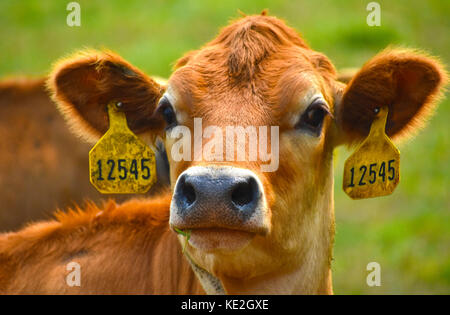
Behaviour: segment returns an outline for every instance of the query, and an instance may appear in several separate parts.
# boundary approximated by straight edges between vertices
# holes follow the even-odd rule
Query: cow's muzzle
[[[178,178],[175,188],[170,211],[170,225],[176,229],[198,231],[198,235],[204,231],[215,232],[220,235],[229,235],[232,231],[256,234],[268,234],[270,222],[262,185],[256,174],[249,170],[230,166],[208,167],[194,166],[183,172]]]

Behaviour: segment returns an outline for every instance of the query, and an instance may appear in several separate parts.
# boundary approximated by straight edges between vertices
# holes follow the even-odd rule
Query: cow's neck
[[[313,233],[309,233],[305,242],[309,243],[308,249],[300,256],[295,258],[300,262],[298,266],[290,270],[279,271],[272,273],[249,279],[238,279],[230,277],[221,277],[220,280],[197,265],[188,257],[193,269],[204,289],[209,294],[318,294],[332,294],[331,260],[332,256],[332,249],[334,234],[334,222],[333,195],[331,189],[331,195],[325,197],[317,203],[317,208],[312,212],[319,214],[313,218],[316,229]]]
[[[274,272],[264,274],[258,277],[241,279],[221,275],[219,279],[215,277],[191,261],[191,265],[205,291],[210,294],[333,294],[331,272],[332,250],[334,239],[335,220],[334,215],[334,186],[332,157],[331,154],[324,164],[322,171],[316,183],[310,183],[310,194],[306,189],[303,195],[298,194],[289,213],[305,213],[296,223],[295,230],[303,232],[299,238],[302,248],[297,254],[288,260],[293,263],[288,267],[279,269]]]
[[[318,280],[311,279],[311,275],[301,269],[283,274],[269,275],[265,275],[259,278],[248,279],[244,280],[229,278],[222,279],[224,290],[229,294],[332,294],[331,272],[330,268],[325,268],[319,272],[320,276]]]
[[[221,278],[224,290],[228,294],[333,294],[332,286],[331,269],[332,247],[334,231],[330,233],[323,231],[325,235],[329,236],[312,243],[309,250],[305,254],[297,258],[301,262],[299,266],[291,270],[277,271],[273,273],[250,279]],[[334,229],[334,225],[330,225],[328,228]]]
[[[202,268],[197,265],[188,257],[191,266],[206,293],[209,294],[304,294],[332,294],[332,281],[330,264],[331,254],[324,253],[320,255],[316,252],[311,251],[305,258],[306,261],[300,268],[285,272],[264,275],[250,279],[238,279],[229,277],[217,278]]]
[[[187,253],[186,257],[191,266],[191,267],[200,283],[205,292],[210,295],[222,295],[226,293],[221,280],[216,277],[195,263]]]
[[[222,286],[221,290],[214,292],[207,290],[216,287],[215,278],[211,275],[200,280],[206,292],[219,294],[223,292],[230,294],[333,294],[331,273],[332,250],[334,239],[334,226],[335,222],[334,215],[333,189],[334,184],[332,163],[330,159],[328,165],[320,179],[321,183],[317,183],[321,189],[314,201],[309,203],[308,209],[301,208],[307,204],[300,196],[290,213],[307,213],[298,223],[298,228],[303,232],[300,243],[305,244],[304,250],[300,251],[298,255],[289,259],[297,263],[284,270],[280,270],[250,279],[239,279],[223,276],[220,279]],[[200,273],[196,272],[198,278]]]

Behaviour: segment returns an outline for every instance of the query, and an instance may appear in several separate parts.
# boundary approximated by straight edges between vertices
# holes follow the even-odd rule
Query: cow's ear
[[[377,111],[376,108],[388,106],[389,112],[386,127],[386,134],[395,139],[403,138],[421,127],[432,112],[437,99],[440,94],[442,87],[447,83],[447,75],[442,65],[435,59],[417,51],[402,49],[384,51],[366,63],[356,74],[345,87],[341,86],[338,99],[340,99],[336,105],[336,116],[341,142],[352,145],[359,142],[367,136]]]
[[[51,93],[53,98],[74,132],[89,142],[94,142],[107,131],[109,125],[107,111],[107,104],[114,101],[122,103],[121,109],[125,112],[129,128],[136,133],[162,129],[163,123],[159,117],[153,114],[158,102],[165,89],[139,70],[118,56],[110,52],[84,51],[61,61],[56,64],[47,82],[47,86]]]

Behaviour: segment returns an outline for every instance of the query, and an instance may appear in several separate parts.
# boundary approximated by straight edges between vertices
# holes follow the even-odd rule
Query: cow
[[[155,199],[131,200],[121,205],[111,202],[99,207],[92,205],[56,215],[56,220],[32,225],[18,232],[3,235],[0,239],[0,292],[5,293],[199,293],[222,294],[332,294],[331,260],[335,228],[333,197],[333,149],[341,145],[353,146],[365,139],[380,108],[389,108],[386,126],[386,134],[396,141],[405,139],[419,129],[432,112],[447,78],[443,65],[435,58],[416,50],[397,48],[386,49],[368,61],[352,78],[348,84],[338,82],[334,66],[324,54],[312,50],[298,34],[281,20],[264,14],[242,17],[220,31],[217,37],[198,50],[189,52],[177,62],[167,86],[162,86],[114,53],[90,50],[78,53],[57,63],[48,81],[48,87],[71,128],[86,140],[94,143],[108,128],[107,103],[120,102],[119,110],[125,114],[130,129],[148,142],[163,138],[170,165],[171,190]],[[271,127],[266,145],[270,147],[277,166],[269,170],[262,167],[268,163],[266,157],[250,158],[250,142],[231,155],[244,151],[244,159],[206,159],[201,153],[210,152],[215,158],[222,148],[211,145],[203,133],[203,143],[194,136],[180,145],[181,134],[193,134],[200,118],[202,133],[209,128],[209,137],[230,127]],[[68,262],[77,262],[81,267],[80,286],[69,286],[65,281]],[[187,151],[190,144],[198,147]],[[183,159],[176,155],[182,151]]]
[[[99,203],[105,199],[89,182],[88,163],[88,154],[91,146],[77,138],[69,131],[62,116],[55,106],[45,86],[46,78],[14,77],[0,80],[0,144],[0,231],[10,231],[15,230],[27,222],[51,217],[52,210],[58,208],[62,209],[89,200]],[[158,162],[158,183],[149,194],[155,193],[169,184],[165,164],[165,153],[162,149],[157,152]],[[131,195],[117,195],[113,197],[118,201],[129,199]]]

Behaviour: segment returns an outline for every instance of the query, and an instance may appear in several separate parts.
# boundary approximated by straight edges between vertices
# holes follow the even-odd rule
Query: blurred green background
[[[366,23],[368,0],[329,1],[264,0],[256,1],[233,0],[221,1],[177,1],[173,0],[119,1],[81,0],[81,27],[69,27],[66,23],[68,1],[1,0],[0,7],[0,76],[23,75],[40,76],[46,74],[55,60],[77,49],[87,47],[112,49],[129,61],[150,74],[168,77],[175,60],[189,50],[195,49],[211,39],[232,19],[239,17],[238,9],[247,14],[256,14],[267,8],[270,14],[285,19],[288,24],[300,32],[313,49],[325,53],[335,64],[337,68],[359,67],[372,56],[389,44],[421,48],[440,57],[445,64],[450,64],[450,1],[378,1],[381,6],[381,27],[369,27]],[[392,196],[358,201],[350,200],[341,189],[343,164],[350,152],[340,148],[336,153],[335,202],[337,232],[334,252],[333,273],[335,294],[430,293],[450,293],[450,220],[449,175],[450,141],[447,124],[450,117],[450,100],[445,98],[426,128],[408,143],[399,145],[402,155],[400,184]],[[366,283],[366,266],[371,260],[381,264],[381,287],[368,287]]]

